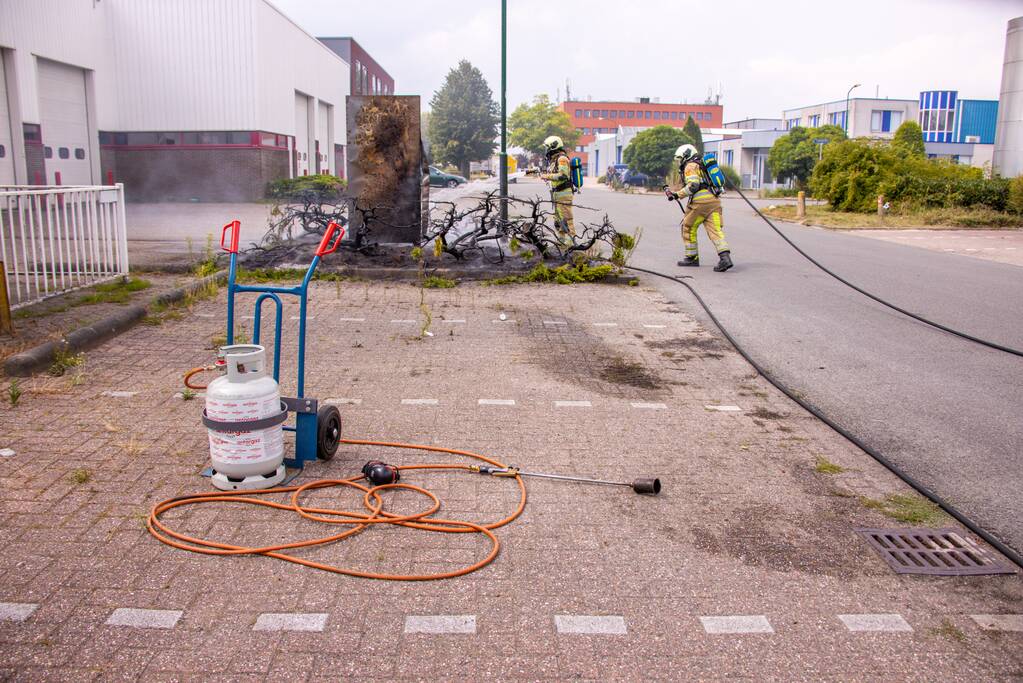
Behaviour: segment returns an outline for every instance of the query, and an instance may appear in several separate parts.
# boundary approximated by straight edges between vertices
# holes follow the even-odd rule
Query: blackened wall
[[[188,201],[221,202],[246,202],[262,199],[265,195],[267,184],[274,180],[288,177],[288,151],[260,148],[144,149],[119,149],[107,147],[101,153],[102,172],[105,183],[108,171],[113,171],[115,182],[124,182],[127,201],[139,202]]]

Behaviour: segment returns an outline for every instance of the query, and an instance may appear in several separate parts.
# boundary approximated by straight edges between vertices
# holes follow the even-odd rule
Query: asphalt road
[[[1023,359],[954,337],[885,308],[822,273],[793,250],[737,198],[725,200],[726,236],[732,247],[736,268],[724,274],[712,272],[715,251],[701,229],[700,250],[706,264],[698,269],[676,267],[681,251],[678,205],[657,197],[619,194],[589,188],[576,203],[605,210],[620,229],[644,228],[633,264],[670,273],[687,274],[718,317],[749,353],[794,390],[954,505],[1019,553],[1023,546]],[[1023,348],[1023,268],[842,233],[777,223],[793,241],[847,279],[904,308],[970,334],[1016,348]],[[711,327],[708,319],[685,289],[661,278],[647,277],[643,281],[656,286]]]

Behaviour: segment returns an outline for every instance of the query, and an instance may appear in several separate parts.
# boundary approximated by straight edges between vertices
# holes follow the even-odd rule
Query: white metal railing
[[[4,261],[6,282],[12,310],[71,290],[96,284],[129,273],[123,184],[112,186],[0,186],[0,261]]]

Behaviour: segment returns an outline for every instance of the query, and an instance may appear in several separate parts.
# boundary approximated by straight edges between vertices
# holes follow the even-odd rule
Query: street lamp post
[[[850,111],[849,110],[850,95],[853,89],[861,86],[861,84],[856,84],[851,86],[847,92],[846,101],[846,107],[844,115],[844,131],[848,136]]]
[[[501,5],[501,131],[501,149],[499,158],[500,168],[499,172],[500,194],[500,215],[502,220],[506,222],[508,215],[508,175],[507,152],[507,122],[506,99],[506,54],[507,12],[507,0],[502,0]]]

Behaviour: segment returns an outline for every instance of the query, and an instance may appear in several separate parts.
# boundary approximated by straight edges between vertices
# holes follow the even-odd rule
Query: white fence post
[[[73,290],[110,280],[129,273],[129,266],[123,184],[111,186],[0,186],[0,261],[6,264],[6,282],[12,310]]]

